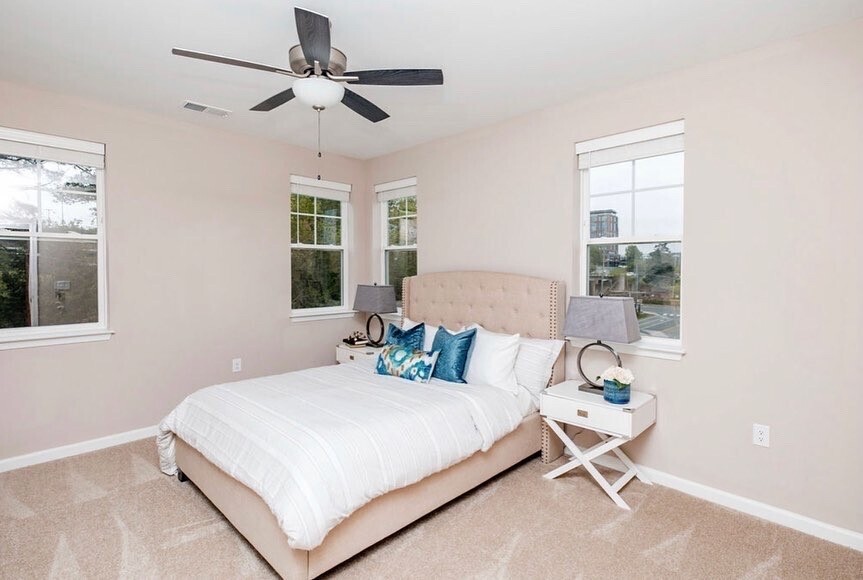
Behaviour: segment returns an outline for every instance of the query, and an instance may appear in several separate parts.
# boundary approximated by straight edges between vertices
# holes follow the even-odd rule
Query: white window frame
[[[7,238],[36,239],[91,240],[97,243],[97,282],[98,322],[88,323],[0,329],[0,350],[108,340],[113,333],[108,326],[107,262],[106,239],[104,162],[105,154],[105,144],[9,128],[0,127],[0,153],[18,155],[31,158],[81,164],[94,167],[96,176],[97,234],[60,234],[48,232],[16,232],[0,228],[0,236]]]
[[[589,245],[619,245],[668,242],[680,243],[685,248],[684,231],[680,232],[679,236],[627,236],[612,238],[590,239],[590,193],[588,168],[578,167],[580,190],[580,227],[578,255],[579,263],[577,267],[578,279],[576,286],[579,295],[586,295],[588,291],[588,269]],[[683,137],[685,127],[683,119],[672,122],[590,140],[576,144],[577,161],[598,152],[629,146],[635,147],[649,146],[647,142],[669,138]],[[615,350],[621,353],[671,360],[680,360],[685,353],[683,345],[684,333],[684,267],[685,257],[681,255],[680,324],[680,335],[678,339],[644,336],[637,342],[630,344],[613,343]],[[569,342],[579,347],[592,341],[572,337]],[[684,204],[685,202],[685,176],[684,178]]]
[[[407,197],[414,197],[418,199],[417,192],[417,177],[412,177],[375,185],[375,191],[378,205],[379,221],[379,231],[380,249],[379,253],[380,271],[379,269],[381,284],[388,284],[386,252],[394,250],[417,250],[419,244],[403,245],[390,245],[388,231],[389,218],[388,211],[388,201]],[[388,318],[401,318],[403,308],[399,306],[396,313],[388,316]]]
[[[342,287],[341,292],[342,304],[338,306],[295,309],[291,308],[291,319],[297,322],[316,320],[353,317],[356,312],[349,307],[349,262],[351,226],[351,206],[350,201],[351,185],[337,182],[322,180],[296,175],[291,175],[291,183],[290,194],[297,193],[339,201],[341,205],[341,245],[327,245],[295,243],[291,240],[291,252],[295,249],[330,250],[341,250]]]

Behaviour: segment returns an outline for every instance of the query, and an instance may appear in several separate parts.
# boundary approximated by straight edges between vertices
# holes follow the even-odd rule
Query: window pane
[[[402,231],[399,238],[404,240],[404,245],[416,245],[417,229],[416,225],[417,221],[416,217],[401,219],[401,224]]]
[[[317,217],[317,244],[322,245],[341,245],[341,218]]]
[[[41,184],[43,188],[96,193],[95,168],[46,160],[42,162]]]
[[[298,216],[298,239],[299,243],[308,244],[315,244],[314,220],[315,220],[314,216],[300,215]]]
[[[295,213],[299,211],[298,206],[298,195],[296,194],[291,194],[291,213]]]
[[[398,198],[396,199],[390,200],[387,202],[388,206],[388,217],[398,217],[404,214],[404,202],[405,198]]]
[[[0,328],[14,328],[31,326],[29,299],[29,268],[30,256],[28,240],[0,238]]]
[[[39,326],[98,322],[98,287],[97,266],[98,258],[96,241],[71,241],[39,240],[38,245],[38,284]]]
[[[388,245],[393,246],[400,245],[400,219],[392,219],[392,218],[388,220]]]
[[[341,296],[342,284],[342,250],[292,249],[291,256],[292,308],[297,309],[340,306],[342,302]]]
[[[682,252],[682,244],[678,242],[665,242],[656,244],[608,245],[588,245],[588,295],[629,296],[635,300],[642,335],[676,339],[680,339],[680,268]]]
[[[95,195],[75,193],[70,190],[58,189],[43,189],[42,194],[42,231],[49,232],[75,232],[87,234],[97,234],[97,204]]]
[[[595,167],[589,169],[589,190],[591,195],[596,194],[609,192],[626,191],[632,189],[632,162],[628,161],[619,163]]]
[[[314,214],[315,204],[315,198],[310,196],[298,195],[298,201],[297,208],[300,213]]]
[[[291,215],[291,243],[298,243],[298,215]]]
[[[683,187],[642,191],[635,192],[635,236],[681,236],[683,227]]]
[[[636,189],[667,186],[672,185],[679,185],[684,183],[684,152],[676,153],[641,159],[635,161],[635,185]]]
[[[35,228],[38,216],[37,198],[38,176],[38,162],[31,159],[0,155],[0,228],[12,229],[18,231],[28,231],[32,224]]]
[[[590,197],[590,238],[629,236],[632,232],[632,193],[627,193]]]
[[[410,196],[405,198],[406,202],[406,214],[413,215],[417,213],[417,200],[416,196]]]
[[[317,204],[317,215],[336,216],[341,216],[341,202],[322,198],[316,198]]]
[[[417,254],[416,250],[390,250],[386,252],[386,283],[394,286],[396,295],[397,302],[400,304],[402,300],[402,279],[417,274]]]

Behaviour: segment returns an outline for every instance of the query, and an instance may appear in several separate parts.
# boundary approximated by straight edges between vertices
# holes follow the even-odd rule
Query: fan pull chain
[[[317,115],[317,155],[319,162],[318,164],[319,168],[319,172],[317,176],[317,180],[321,180],[320,169],[322,157],[321,148],[321,125],[320,127],[321,117],[320,118],[321,109],[316,107]]]

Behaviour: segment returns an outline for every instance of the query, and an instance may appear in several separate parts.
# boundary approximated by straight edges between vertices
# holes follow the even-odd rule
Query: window
[[[104,145],[0,127],[0,349],[88,340],[108,339],[105,267],[104,208]]]
[[[297,316],[325,315],[347,311],[347,263],[348,217],[350,185],[291,176],[291,263],[292,315]]]
[[[666,124],[577,144],[582,200],[581,255],[584,259],[581,270],[581,290],[589,295],[626,296],[634,298],[644,346],[679,346],[681,339],[681,266],[683,251],[684,150],[683,121]]]
[[[417,209],[416,178],[411,178],[375,186],[380,207],[381,223],[381,246],[382,250],[381,261],[383,282],[394,286],[398,305],[401,306],[402,296],[402,279],[417,274]]]

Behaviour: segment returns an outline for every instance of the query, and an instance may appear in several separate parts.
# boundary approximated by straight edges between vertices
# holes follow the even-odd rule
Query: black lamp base
[[[598,340],[596,342],[587,344],[581,348],[577,356],[577,369],[579,374],[585,383],[579,386],[579,390],[592,393],[599,394],[603,394],[603,385],[590,380],[586,375],[582,367],[582,359],[583,355],[587,349],[594,346],[598,346],[607,350],[614,356],[617,366],[621,366],[621,361],[619,356],[614,349],[610,346]]]
[[[367,321],[366,328],[366,334],[369,341],[369,345],[373,347],[379,347],[383,345],[384,335],[385,329],[383,321],[379,314],[375,313],[370,315]],[[379,334],[377,339],[372,339],[371,330],[371,321],[376,318],[380,327]]]

